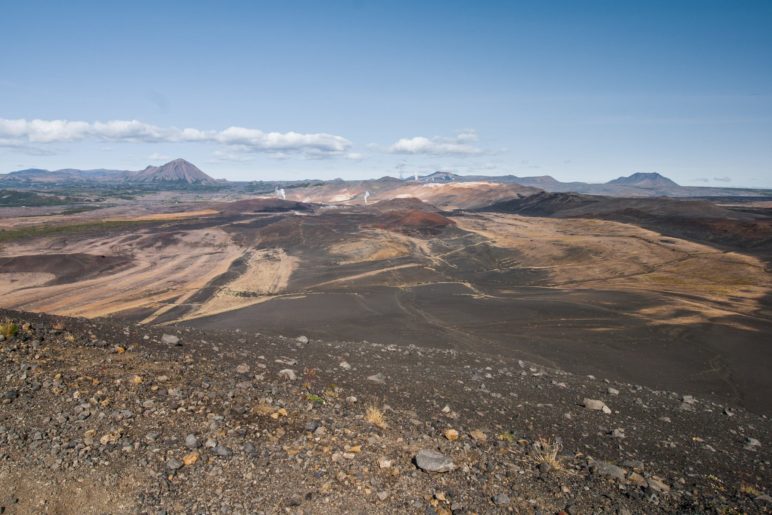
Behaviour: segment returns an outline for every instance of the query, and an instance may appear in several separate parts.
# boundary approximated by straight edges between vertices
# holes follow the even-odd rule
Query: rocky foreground
[[[768,418],[703,399],[569,374],[499,357],[358,342],[325,342],[251,334],[133,326],[119,323],[0,311],[0,408],[0,513],[440,513],[645,513],[668,512],[721,513],[770,513],[772,423]]]

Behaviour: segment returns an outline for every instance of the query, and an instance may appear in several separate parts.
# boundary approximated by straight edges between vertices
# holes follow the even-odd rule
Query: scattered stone
[[[648,482],[643,476],[636,472],[631,472],[627,478],[627,481],[632,484],[639,487],[644,487],[644,488],[648,486]]]
[[[599,461],[593,461],[590,466],[593,473],[601,476],[605,476],[623,482],[626,480],[627,471],[623,468],[607,462]]]
[[[309,338],[307,336],[303,335],[299,336],[296,339],[297,342],[302,344],[306,344],[309,342]]]
[[[611,387],[609,387],[607,391],[608,391],[608,394],[613,395],[619,395],[620,391],[618,389]]]
[[[485,433],[480,430],[471,430],[470,435],[473,439],[474,440],[479,443],[484,443],[487,441],[487,437]]]
[[[421,469],[428,472],[449,472],[455,470],[456,466],[450,458],[437,451],[430,449],[421,449],[415,457],[416,465]]]
[[[297,375],[295,371],[292,369],[284,369],[278,372],[278,376],[283,379],[290,381],[294,381],[297,379]]]
[[[343,369],[344,370],[351,370],[352,366],[347,362],[345,361],[343,361],[339,363],[339,367]]]
[[[496,505],[503,506],[509,505],[511,501],[509,496],[507,494],[503,493],[499,493],[493,497],[493,501]]]
[[[602,401],[600,400],[585,398],[583,401],[583,406],[587,409],[592,410],[601,411],[606,414],[610,414],[611,412],[610,408]]]
[[[660,479],[655,476],[653,476],[647,479],[648,488],[656,492],[666,494],[670,493],[670,487]]]
[[[185,466],[190,466],[196,463],[198,460],[200,456],[198,452],[194,451],[189,453],[184,456],[182,461]]]
[[[213,449],[213,453],[218,456],[223,457],[229,457],[233,454],[231,449],[225,446],[221,445],[216,445]]]
[[[178,336],[167,334],[163,334],[161,339],[162,343],[164,343],[170,345],[176,345],[178,344],[180,340]]]
[[[177,459],[173,458],[170,459],[166,461],[166,468],[170,470],[174,471],[178,470],[184,466],[183,462]]]
[[[391,468],[393,464],[392,460],[391,460],[384,458],[380,458],[378,461],[379,468],[383,469],[387,469]]]
[[[761,442],[758,439],[750,437],[747,437],[745,442],[744,449],[754,451],[761,446]]]
[[[444,434],[445,438],[450,441],[454,441],[458,440],[459,436],[459,434],[457,430],[448,428],[450,429],[445,430],[443,434]]]
[[[185,446],[190,449],[195,449],[200,448],[201,444],[199,440],[193,433],[189,434],[185,437]]]
[[[384,375],[380,372],[378,373],[367,377],[367,380],[374,382],[378,384],[384,384],[386,383],[386,379]]]
[[[250,371],[250,367],[245,363],[241,363],[243,364],[239,364],[236,368],[236,372],[239,374],[246,374]]]

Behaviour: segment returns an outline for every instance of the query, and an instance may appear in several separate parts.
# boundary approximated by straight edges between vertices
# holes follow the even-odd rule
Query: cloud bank
[[[353,143],[340,136],[325,133],[267,132],[256,129],[240,127],[229,127],[220,131],[203,130],[191,128],[160,127],[135,120],[116,120],[104,122],[94,122],[55,120],[0,119],[0,146],[11,146],[73,142],[94,139],[111,142],[150,143],[206,142],[221,144],[240,152],[279,154],[300,154],[307,157],[325,157],[346,156]]]
[[[475,131],[468,130],[456,134],[455,136],[450,138],[440,137],[434,137],[430,138],[421,136],[400,139],[389,148],[390,152],[396,154],[409,154],[416,155],[420,154],[429,155],[472,155],[481,154],[482,150],[475,145],[478,139]]]

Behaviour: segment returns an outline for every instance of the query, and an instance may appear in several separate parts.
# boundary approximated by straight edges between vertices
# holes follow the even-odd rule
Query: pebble
[[[510,504],[511,501],[509,496],[507,494],[503,493],[499,493],[493,497],[493,501],[496,505],[503,506]]]
[[[749,450],[756,450],[759,446],[760,448],[761,444],[759,440],[755,438],[749,437],[747,437],[746,440],[745,444],[744,449]]]
[[[250,367],[245,363],[241,363],[243,364],[239,364],[236,368],[236,372],[239,374],[246,374],[250,371]]]
[[[170,470],[174,471],[178,470],[184,466],[183,462],[177,459],[173,458],[170,459],[166,461],[166,468]]]
[[[449,472],[455,470],[456,466],[450,458],[437,451],[430,449],[422,449],[415,456],[416,465],[422,470],[430,472]]]
[[[480,430],[471,430],[470,435],[473,439],[474,440],[479,443],[484,443],[487,441],[487,437],[485,433]]]
[[[283,379],[285,379],[289,381],[293,381],[297,379],[297,375],[295,371],[292,369],[284,369],[278,372],[278,376]]]
[[[228,457],[232,456],[232,452],[231,449],[225,446],[221,445],[216,445],[213,449],[214,454],[221,457]]]
[[[610,408],[602,401],[594,399],[585,398],[583,401],[583,406],[588,409],[591,410],[601,411],[606,414],[610,414],[611,412]]]
[[[299,336],[296,339],[297,342],[302,344],[306,344],[309,342],[309,338],[307,336],[303,335]]]
[[[199,457],[199,453],[197,451],[193,451],[183,457],[183,464],[186,466],[190,466],[194,464],[198,461]]]
[[[670,487],[660,479],[654,476],[647,478],[648,488],[656,492],[666,494],[670,492]]]
[[[200,447],[201,445],[199,439],[193,434],[188,434],[185,438],[185,446],[190,449],[195,449]]]
[[[178,336],[167,334],[163,334],[161,340],[164,343],[170,345],[176,345],[178,344],[180,340]]]
[[[380,384],[385,384],[386,380],[385,376],[381,373],[378,373],[367,377],[367,380]]]
[[[457,430],[453,429],[446,429],[443,434],[444,434],[445,438],[450,441],[454,441],[458,440],[459,436],[459,434]]]
[[[625,482],[627,471],[623,468],[610,463],[599,461],[593,461],[590,466],[593,473],[615,479],[621,482]]]

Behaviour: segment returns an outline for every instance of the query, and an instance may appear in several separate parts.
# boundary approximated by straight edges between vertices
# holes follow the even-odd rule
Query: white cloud
[[[472,130],[465,130],[450,138],[440,137],[434,137],[430,138],[421,136],[400,139],[389,148],[390,153],[403,154],[449,155],[472,155],[481,154],[482,150],[475,145],[478,138],[476,132]]]
[[[169,155],[161,153],[155,152],[148,156],[148,159],[152,161],[158,161],[165,162],[169,161],[174,158]]]
[[[349,140],[340,136],[325,133],[271,132],[264,132],[260,130],[240,127],[230,127],[220,131],[210,131],[191,128],[164,128],[134,120],[116,120],[105,122],[91,122],[60,120],[52,120],[0,119],[0,145],[9,146],[33,143],[43,143],[70,142],[91,139],[114,142],[138,142],[155,143],[200,142],[219,143],[229,148],[232,152],[255,153],[259,152],[285,155],[298,153],[310,158],[346,156],[352,144]]]

